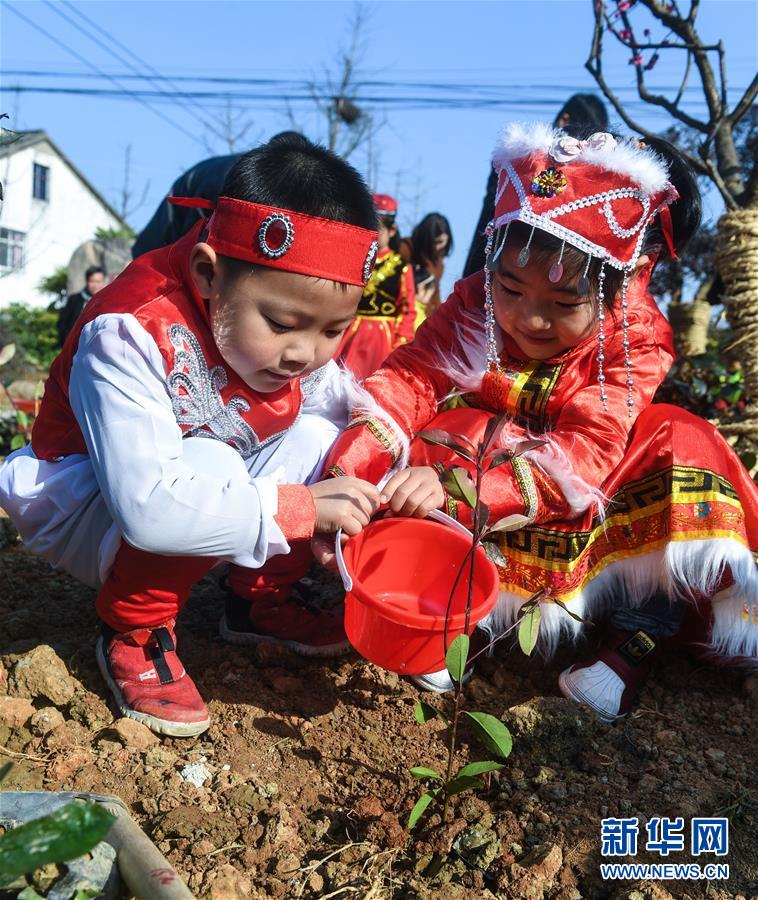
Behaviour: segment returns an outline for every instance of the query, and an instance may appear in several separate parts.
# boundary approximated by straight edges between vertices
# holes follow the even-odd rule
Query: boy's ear
[[[189,264],[190,276],[200,296],[204,299],[210,299],[215,281],[218,274],[219,264],[218,256],[213,248],[206,243],[201,242],[196,244],[192,249]]]

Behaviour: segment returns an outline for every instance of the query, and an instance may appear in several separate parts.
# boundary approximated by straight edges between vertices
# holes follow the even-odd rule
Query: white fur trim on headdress
[[[638,185],[648,196],[664,189],[669,182],[670,174],[665,160],[652,150],[641,145],[632,139],[621,141],[590,141],[578,142],[583,147],[573,160],[586,163],[627,176]],[[541,122],[531,123],[516,122],[506,126],[496,144],[492,157],[493,166],[499,170],[504,162],[522,158],[536,152],[550,153],[550,149],[568,136],[561,130],[555,130]]]

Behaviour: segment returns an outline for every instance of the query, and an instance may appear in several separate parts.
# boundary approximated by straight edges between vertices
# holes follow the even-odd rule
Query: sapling
[[[464,436],[440,430],[421,431],[418,436],[427,443],[446,447],[470,464],[473,474],[461,466],[447,467],[442,476],[443,486],[451,497],[466,504],[472,511],[472,542],[458,570],[447,605],[444,631],[445,665],[454,685],[454,702],[451,716],[423,701],[418,702],[413,713],[420,725],[438,716],[449,725],[446,770],[444,774],[425,766],[411,768],[411,775],[430,784],[411,810],[407,828],[413,829],[427,809],[434,804],[442,803],[441,826],[446,824],[450,797],[467,790],[484,787],[482,776],[502,768],[512,748],[512,738],[506,726],[492,714],[463,710],[465,672],[475,659],[517,627],[520,646],[530,655],[539,635],[540,613],[539,602],[547,593],[540,590],[523,604],[514,625],[471,656],[469,635],[475,568],[479,549],[484,539],[500,532],[516,530],[528,523],[526,516],[514,514],[490,523],[490,510],[481,499],[482,482],[488,473],[518,456],[545,443],[538,440],[525,440],[511,450],[496,446],[506,415],[494,416],[488,423],[481,442],[474,444]],[[455,771],[459,724],[462,716],[466,716],[479,743],[496,758],[468,763]],[[466,571],[468,575],[464,630],[452,642],[448,642],[448,627],[453,601],[461,579]]]

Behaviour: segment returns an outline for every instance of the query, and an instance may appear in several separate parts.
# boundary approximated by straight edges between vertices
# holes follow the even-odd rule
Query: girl
[[[406,264],[398,251],[400,243],[396,221],[397,201],[389,195],[373,194],[378,220],[378,250],[375,267],[361,297],[356,318],[346,333],[338,354],[341,364],[360,380],[374,372],[394,349],[413,339],[416,313],[414,280],[411,266]]]
[[[357,480],[316,484],[323,456],[348,416],[343,380],[332,358],[355,311],[376,254],[375,210],[362,178],[339,157],[295,134],[276,138],[239,159],[228,175],[214,212],[174,244],[139,257],[88,305],[52,366],[30,446],[10,456],[0,470],[0,499],[29,548],[97,590],[97,611],[104,624],[96,652],[102,674],[122,712],[161,733],[177,736],[197,735],[209,727],[208,710],[177,654],[174,622],[193,585],[220,560],[230,561],[228,583],[247,613],[222,622],[222,636],[232,641],[278,640],[307,655],[336,655],[346,644],[340,621],[307,611],[282,591],[282,583],[301,562],[313,532],[331,532],[338,522],[351,534],[361,530],[379,501],[375,487]],[[272,573],[269,558],[288,554]]]
[[[353,474],[376,483],[394,470],[382,493],[394,513],[422,516],[439,505],[468,522],[469,509],[445,496],[436,474],[441,464],[464,464],[447,450],[412,439],[417,431],[431,426],[478,439],[494,412],[510,414],[499,443],[513,449],[527,436],[545,442],[485,476],[483,496],[495,519],[514,515],[515,528],[492,549],[501,574],[501,601],[485,625],[495,633],[512,622],[525,598],[544,588],[581,617],[594,619],[601,607],[615,611],[605,645],[594,659],[561,674],[562,692],[610,719],[627,713],[661,638],[676,632],[684,611],[706,600],[712,605],[709,646],[720,655],[758,656],[758,488],[713,426],[679,409],[651,402],[673,359],[671,329],[646,289],[656,260],[679,252],[698,225],[700,207],[695,181],[671,146],[657,141],[652,149],[599,132],[583,142],[539,124],[508,126],[492,158],[498,182],[493,220],[488,227],[487,269],[459,283],[450,299],[422,326],[413,345],[398,350],[365,385],[380,407],[371,418],[357,417],[335,444],[328,461],[331,475]],[[576,637],[581,626],[547,598],[542,604],[541,646],[550,653],[563,633]],[[439,403],[455,389],[464,393],[468,406],[438,413]],[[449,680],[445,673],[421,679],[426,686],[444,689]]]
[[[453,239],[448,219],[439,213],[429,213],[415,227],[410,238],[404,238],[400,243],[399,254],[412,266],[416,293],[416,329],[440,304],[440,285],[444,270],[444,260],[453,251]]]

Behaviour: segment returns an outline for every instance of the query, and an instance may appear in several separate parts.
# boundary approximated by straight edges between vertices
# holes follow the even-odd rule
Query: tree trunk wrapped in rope
[[[721,426],[722,433],[744,435],[758,443],[758,207],[728,211],[718,222],[715,262],[725,287],[725,306],[728,319],[733,329],[739,358],[743,366],[746,401],[745,415],[742,421]]]

